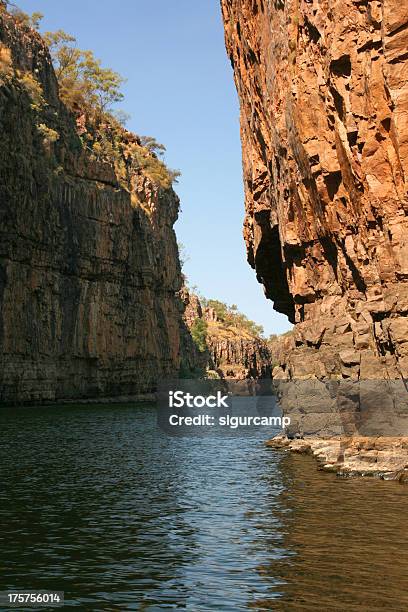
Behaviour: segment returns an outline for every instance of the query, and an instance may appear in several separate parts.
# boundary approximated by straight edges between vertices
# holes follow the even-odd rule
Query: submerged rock
[[[396,480],[402,483],[408,482],[408,438],[376,437],[340,437],[329,439],[312,438],[291,440],[284,436],[279,436],[266,442],[267,448],[284,449],[303,454],[311,454],[316,458],[321,470],[335,472],[341,476],[368,476],[380,478],[387,480]]]

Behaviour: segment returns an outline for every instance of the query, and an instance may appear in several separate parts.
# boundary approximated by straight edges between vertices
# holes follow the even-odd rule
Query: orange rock
[[[357,3],[352,0],[307,1],[221,0],[225,29],[226,48],[232,64],[240,101],[246,214],[244,234],[249,262],[277,311],[284,313],[303,330],[293,347],[283,355],[279,367],[290,379],[302,376],[401,377],[407,354],[408,324],[406,295],[408,287],[408,200],[407,193],[408,159],[408,8],[397,0]],[[316,321],[325,332],[314,341]],[[353,327],[346,333],[340,322],[346,318]]]

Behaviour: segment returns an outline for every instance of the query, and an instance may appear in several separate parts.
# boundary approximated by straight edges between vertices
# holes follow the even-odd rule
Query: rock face
[[[271,376],[271,364],[269,351],[265,343],[260,339],[251,339],[236,337],[224,338],[211,335],[211,330],[207,340],[213,369],[217,371],[222,378],[228,378],[237,380],[267,378]]]
[[[201,353],[191,340],[190,334],[184,335],[183,350],[183,357],[186,361],[187,366],[191,372],[198,368],[203,376],[208,370],[221,378],[241,380],[267,378],[271,378],[271,357],[267,344],[262,338],[253,336],[243,330],[239,330],[232,325],[228,326],[219,321],[215,310],[210,307],[203,308],[198,297],[184,289],[181,293],[183,302],[185,306],[184,317],[187,329],[191,329],[196,321],[202,318],[206,323],[206,343],[207,349]]]
[[[189,379],[198,377],[202,378],[205,376],[207,368],[213,369],[213,365],[208,350],[200,351],[193,339],[190,332],[196,320],[203,318],[203,310],[199,298],[194,294],[189,292],[185,286],[180,290],[180,296],[183,307],[183,320],[184,324],[181,335],[181,358],[180,377]]]
[[[297,325],[293,340],[276,373],[282,377],[381,379],[408,377],[408,208],[407,187],[408,165],[408,5],[396,0],[371,1],[367,0],[221,0],[225,27],[226,45],[234,70],[241,107],[241,128],[246,204],[244,232],[249,261],[275,307]]]
[[[6,13],[0,16],[0,61],[0,101],[0,402],[51,400],[124,395],[151,391],[159,376],[173,376],[178,372],[180,357],[180,326],[182,322],[182,308],[176,293],[181,287],[181,274],[173,225],[178,215],[179,201],[173,190],[156,187],[143,173],[134,177],[134,193],[130,193],[120,186],[112,166],[92,161],[78,135],[74,118],[59,100],[57,83],[48,51],[40,36],[32,30],[16,24]],[[43,97],[41,114],[39,108],[38,92]],[[7,53],[11,54],[11,68],[7,64]]]
[[[293,336],[286,341],[273,376],[284,380],[317,379],[345,381],[383,381],[371,394],[351,386],[347,395],[344,384],[299,393],[293,388],[283,397],[285,408],[297,412],[300,432],[315,434],[327,413],[346,408],[348,425],[354,411],[378,409],[369,422],[380,422],[378,411],[398,412],[398,433],[401,414],[408,416],[408,397],[405,385],[388,385],[387,381],[408,378],[408,200],[407,196],[408,148],[408,6],[396,0],[371,1],[367,0],[221,0],[225,28],[226,46],[233,67],[241,108],[241,130],[246,203],[244,233],[249,261],[275,308],[296,324]],[[309,409],[315,413],[311,423],[299,422]]]

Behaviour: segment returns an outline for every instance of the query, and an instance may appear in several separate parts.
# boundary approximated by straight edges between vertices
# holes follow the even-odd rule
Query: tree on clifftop
[[[92,51],[78,49],[76,45],[76,39],[62,30],[54,32],[46,32],[43,37],[49,48],[60,89],[60,95],[65,104],[72,110],[79,108],[88,112],[100,111],[100,114],[110,111],[114,104],[121,101],[124,97],[120,90],[124,80],[122,76],[110,68],[101,67],[101,61],[96,58]],[[0,0],[0,10],[8,10],[18,23],[29,28],[38,29],[43,16],[39,11],[29,15],[7,0]]]
[[[39,28],[39,25],[44,15],[39,12],[35,12],[30,15],[26,13],[20,9],[13,3],[8,0],[0,0],[0,13],[8,10],[18,23],[30,28],[37,29]]]
[[[98,110],[101,114],[111,110],[112,105],[120,101],[124,98],[120,88],[124,80],[118,73],[111,69],[102,67],[100,60],[96,59],[92,51],[86,50],[81,50],[76,47],[76,39],[62,30],[45,33],[44,38],[49,47],[60,88],[60,95],[66,105],[71,109],[80,108],[89,112]]]

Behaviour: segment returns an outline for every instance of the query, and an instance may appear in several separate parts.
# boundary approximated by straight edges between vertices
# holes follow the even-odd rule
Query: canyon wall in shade
[[[86,144],[86,128],[80,114],[72,115],[60,100],[57,82],[47,47],[38,33],[13,19],[4,10],[0,17],[0,402],[12,402],[116,396],[152,391],[159,377],[178,375],[180,359],[180,330],[184,325],[182,318],[183,308],[177,293],[182,283],[176,238],[172,227],[178,216],[179,200],[171,187],[163,188],[156,184],[141,170],[130,177],[132,188],[128,191],[122,186],[112,164],[96,161]],[[122,137],[132,143],[137,137],[122,130]]]

